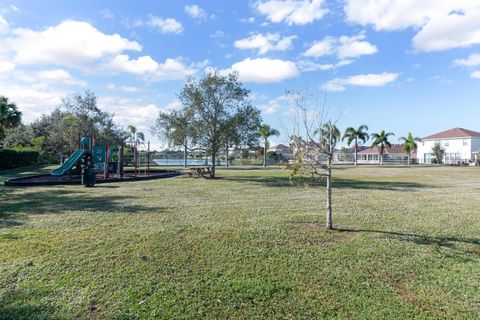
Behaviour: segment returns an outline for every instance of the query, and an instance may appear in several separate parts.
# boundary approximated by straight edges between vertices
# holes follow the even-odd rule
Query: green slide
[[[66,173],[81,159],[85,152],[84,150],[79,149],[74,152],[62,165],[62,166],[58,168],[51,171],[51,175],[55,176],[59,176],[64,174]]]

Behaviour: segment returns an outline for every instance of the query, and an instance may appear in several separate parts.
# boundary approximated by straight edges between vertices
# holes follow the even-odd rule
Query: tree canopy
[[[21,118],[22,114],[17,108],[16,103],[10,102],[8,98],[4,96],[0,96],[0,141],[2,141],[7,133],[7,130],[19,126],[21,123]]]
[[[239,80],[237,72],[224,75],[215,72],[208,73],[198,81],[192,78],[188,79],[179,95],[183,108],[182,112],[191,115],[197,145],[205,150],[210,154],[212,162],[211,176],[215,178],[216,156],[220,150],[232,141],[239,145],[249,143],[257,131],[260,123],[260,111],[252,106],[248,98],[249,92]]]

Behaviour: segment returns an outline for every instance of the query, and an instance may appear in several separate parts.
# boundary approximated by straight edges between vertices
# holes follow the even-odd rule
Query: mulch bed
[[[79,176],[71,176],[67,175],[59,176],[53,176],[49,174],[41,174],[39,175],[35,175],[7,180],[4,184],[6,186],[37,186],[60,185],[78,185],[82,182]],[[103,174],[97,174],[96,180],[96,184],[119,182],[140,181],[167,178],[177,176],[183,174],[179,171],[171,170],[151,170],[149,175],[145,174],[145,172],[138,173],[136,176],[134,171],[126,171],[122,179],[117,175],[112,175],[107,179],[103,179]]]

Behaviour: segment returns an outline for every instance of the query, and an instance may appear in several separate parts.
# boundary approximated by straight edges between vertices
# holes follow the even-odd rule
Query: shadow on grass
[[[367,189],[399,191],[416,191],[420,189],[431,188],[434,186],[419,183],[409,182],[386,181],[382,180],[360,180],[348,179],[333,177],[333,188]],[[304,187],[308,181],[310,187],[321,187],[325,186],[325,179],[315,179],[313,182],[309,179],[296,178],[290,179],[287,177],[274,177],[244,176],[228,176],[222,178],[225,180],[244,183],[251,183],[258,184],[270,187]]]
[[[32,299],[32,297],[41,294],[40,292],[29,292],[24,289],[13,288],[0,295],[0,319],[51,319],[55,312],[55,308],[50,304],[41,303],[36,299]]]
[[[167,210],[163,207],[152,207],[130,204],[135,197],[127,194],[109,195],[100,195],[93,189],[68,190],[62,189],[39,190],[35,188],[29,189],[28,193],[24,189],[4,187],[0,187],[0,228],[17,226],[23,224],[29,215],[42,214],[62,214],[68,211],[96,212],[100,214],[107,212],[112,212],[124,214],[146,213],[151,212],[158,213]]]
[[[480,245],[480,238],[472,238],[457,236],[428,236],[416,234],[399,232],[368,229],[340,228],[335,228],[336,231],[350,233],[366,233],[383,234],[391,236],[400,241],[409,242],[421,245],[433,245],[441,247],[455,248],[457,243]],[[480,251],[478,252],[472,252],[480,256]]]

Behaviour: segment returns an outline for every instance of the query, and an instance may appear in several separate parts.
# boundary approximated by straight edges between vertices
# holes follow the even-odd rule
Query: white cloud
[[[19,8],[12,4],[10,4],[9,7],[11,11],[16,12],[20,12],[20,9]]]
[[[284,22],[290,25],[303,25],[311,23],[323,17],[328,11],[323,5],[325,0],[267,0],[265,1],[257,1],[255,4],[256,9],[263,15],[265,15],[270,22],[277,23]]]
[[[343,66],[349,65],[349,64],[353,63],[353,60],[341,60],[338,62],[334,64],[320,64],[307,60],[301,60],[297,62],[297,64],[298,68],[303,72],[320,71],[333,70]]]
[[[385,72],[380,74],[363,74],[351,76],[347,78],[336,78],[332,80],[327,81],[322,87],[323,90],[328,91],[337,92],[344,91],[348,85],[354,86],[371,87],[379,87],[384,86],[393,82],[398,78],[399,74],[397,73],[389,73]]]
[[[46,88],[35,88],[30,85],[23,85],[13,84],[5,82],[6,83],[0,83],[0,86],[4,92],[8,92],[9,99],[15,102],[17,106],[22,113],[22,120],[27,123],[30,123],[41,116],[43,114],[48,114],[60,103],[61,97],[67,94],[67,93],[61,90],[54,90]]]
[[[0,33],[2,33],[8,31],[9,27],[9,25],[6,19],[1,15],[0,16]]]
[[[245,23],[254,23],[256,21],[255,17],[251,17],[247,18],[243,18],[239,19],[240,22]]]
[[[164,111],[168,111],[179,110],[182,108],[182,104],[179,99],[175,99],[165,105],[166,106],[162,108]]]
[[[136,59],[130,59],[128,55],[122,54],[114,57],[107,65],[107,69],[116,72],[125,72],[138,75],[143,75],[147,73],[153,73],[159,68],[159,64],[149,56],[142,56]]]
[[[158,63],[149,56],[143,56],[136,59],[130,59],[128,55],[117,55],[110,63],[105,66],[106,69],[115,72],[125,72],[141,76],[146,79],[154,81],[167,80],[179,80],[183,79],[188,75],[192,75],[196,73],[198,69],[203,67],[206,62],[205,61],[197,65],[196,64],[186,65],[181,58],[168,58],[162,63]]]
[[[197,5],[186,5],[185,8],[184,7],[186,13],[190,16],[195,19],[207,19],[207,15],[206,11]]]
[[[333,54],[335,51],[334,47],[335,45],[335,39],[331,37],[326,37],[322,40],[314,43],[303,55],[309,57],[320,57]]]
[[[271,51],[285,51],[292,48],[292,41],[298,37],[294,36],[282,36],[276,32],[275,34],[271,33],[264,34],[258,33],[260,34],[254,34],[247,38],[235,41],[234,46],[239,49],[251,49],[258,50],[258,54],[265,54]]]
[[[241,80],[246,82],[265,83],[281,82],[283,80],[293,78],[299,76],[300,74],[294,62],[284,60],[263,58],[253,59],[248,58],[244,60],[233,64],[230,70],[223,70],[223,72],[227,72],[231,70],[237,71]]]
[[[355,36],[342,36],[337,38],[331,37],[326,37],[322,40],[314,43],[303,55],[309,57],[319,57],[336,54],[339,59],[352,58],[358,57],[362,55],[369,55],[374,54],[378,51],[376,46],[364,40],[366,35],[360,34]]]
[[[265,114],[272,114],[276,113],[281,106],[284,101],[286,100],[285,96],[281,96],[271,100],[266,104],[260,105],[259,107],[261,111]]]
[[[147,24],[159,30],[163,33],[170,33],[179,34],[183,33],[184,29],[181,23],[173,18],[169,18],[165,19],[152,15],[150,15],[150,18]]]
[[[137,42],[126,39],[117,34],[109,35],[102,32],[86,22],[67,20],[56,26],[49,27],[42,31],[38,31],[27,29],[11,29],[6,38],[0,38],[0,71],[8,72],[22,65],[51,65],[68,67],[92,74],[113,73],[128,73],[140,76],[145,79],[151,81],[184,79],[186,75],[194,74],[199,68],[203,68],[206,62],[186,64],[181,58],[168,58],[162,63],[155,61],[151,56],[145,55],[132,58],[125,51],[142,51],[142,46]],[[78,80],[64,78],[65,84],[74,85],[84,85]],[[49,74],[49,76],[66,76],[64,69],[57,69],[55,74]],[[40,75],[36,74],[30,77],[38,79]]]
[[[138,88],[134,86],[118,86],[112,83],[110,83],[106,85],[106,87],[108,90],[117,91],[121,91],[129,93],[135,93],[139,91],[139,88]]]
[[[33,74],[35,81],[39,81],[54,84],[66,85],[79,86],[83,87],[87,86],[87,81],[80,80],[74,77],[68,72],[62,69],[56,69],[54,70],[46,70],[37,72]]]
[[[468,58],[464,59],[458,59],[454,60],[454,64],[458,66],[467,67],[473,67],[480,66],[480,54],[471,54]]]
[[[103,18],[108,19],[110,20],[115,18],[115,16],[112,11],[106,8],[102,10],[101,9],[100,13]]]
[[[223,31],[219,30],[215,31],[214,33],[210,34],[210,38],[223,38],[225,37],[225,33]]]
[[[107,96],[103,97],[98,97],[98,106],[104,111],[109,112],[114,114],[114,121],[125,128],[129,125],[133,125],[137,127],[138,131],[144,132],[147,136],[150,131],[150,129],[154,122],[160,110],[156,105],[145,101],[142,99],[131,99],[114,96]]]
[[[461,47],[466,47],[480,43],[480,1],[464,0],[449,1],[427,0],[348,0],[344,8],[348,21],[364,25],[372,25],[378,31],[382,30],[386,31],[401,30],[411,27],[418,31],[412,40],[413,46],[416,50],[428,52],[444,50]]]
[[[473,72],[469,75],[473,78],[475,78],[480,79],[480,71],[475,71]]]
[[[10,50],[13,56],[13,61],[19,64],[51,64],[68,66],[76,68],[82,68],[86,65],[97,61],[102,58],[128,50],[135,51],[140,51],[142,48],[140,44],[134,41],[130,41],[117,34],[109,35],[103,33],[86,22],[74,21],[65,21],[54,27],[49,27],[43,31],[36,31],[28,29],[16,29],[12,30],[12,36],[0,40],[0,45]]]
[[[0,60],[0,73],[4,73],[9,72],[15,69],[16,65],[12,62],[8,61],[4,61]]]

